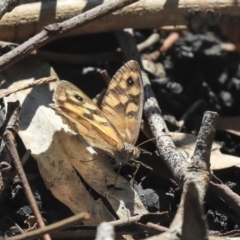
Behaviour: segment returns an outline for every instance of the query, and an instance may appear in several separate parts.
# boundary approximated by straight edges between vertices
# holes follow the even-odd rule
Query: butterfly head
[[[124,150],[122,151],[118,151],[114,153],[114,157],[116,161],[119,165],[123,165],[130,160],[133,160],[138,158],[140,154],[140,149],[131,144],[124,142]]]

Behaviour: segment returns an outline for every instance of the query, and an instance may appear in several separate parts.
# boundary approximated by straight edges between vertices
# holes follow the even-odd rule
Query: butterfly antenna
[[[151,138],[153,139],[149,139],[143,142],[136,146],[138,147],[146,143],[157,139],[155,138]]]
[[[152,155],[152,153],[144,149],[137,147],[140,149],[141,153]]]

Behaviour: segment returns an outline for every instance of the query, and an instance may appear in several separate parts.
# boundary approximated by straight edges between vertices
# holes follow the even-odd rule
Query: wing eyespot
[[[128,85],[128,86],[132,86],[134,83],[133,79],[130,77],[126,80],[126,81]]]
[[[77,94],[75,94],[74,97],[78,100],[82,102],[83,102],[83,98]]]
[[[127,114],[128,119],[129,119],[133,118],[134,114],[133,111],[132,111]]]

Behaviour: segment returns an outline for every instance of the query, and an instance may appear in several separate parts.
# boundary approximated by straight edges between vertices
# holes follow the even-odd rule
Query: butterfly
[[[132,60],[124,64],[116,73],[113,77],[100,103],[96,104],[82,91],[74,85],[67,81],[61,81],[56,88],[53,97],[55,104],[51,104],[51,108],[66,121],[70,128],[82,136],[88,144],[95,148],[101,149],[108,153],[110,156],[115,158],[117,164],[121,165],[126,163],[129,160],[133,160],[139,157],[140,153],[140,149],[134,146],[138,138],[142,116],[143,108],[143,101],[144,97],[141,70],[137,62]]]

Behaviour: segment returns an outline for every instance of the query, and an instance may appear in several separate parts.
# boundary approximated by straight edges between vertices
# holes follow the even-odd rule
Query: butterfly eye
[[[127,79],[127,84],[130,86],[132,86],[134,83],[133,79],[130,77]]]
[[[83,98],[80,96],[76,94],[74,97],[78,100],[81,101],[83,101]]]

